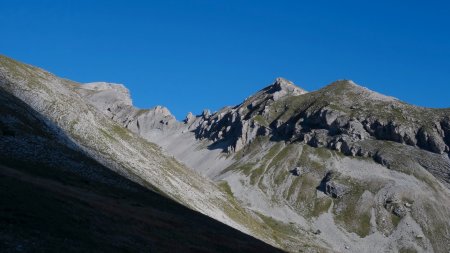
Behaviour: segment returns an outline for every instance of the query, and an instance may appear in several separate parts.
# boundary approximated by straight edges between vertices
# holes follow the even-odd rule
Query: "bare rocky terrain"
[[[160,106],[149,109],[139,109],[133,106],[129,91],[122,85],[101,82],[82,84],[58,78],[42,70],[2,57],[0,67],[0,82],[3,93],[21,101],[35,111],[60,142],[95,161],[105,168],[179,203],[283,250],[296,252],[450,252],[450,109],[434,109],[417,107],[367,89],[347,80],[337,81],[317,91],[308,92],[281,78],[236,106],[224,108],[216,112],[205,110],[199,115],[188,114],[184,121],[177,121],[167,108]],[[29,154],[28,144],[23,142],[16,153],[4,157],[15,157],[20,154],[42,160],[37,154]],[[107,184],[107,180],[78,168],[76,173],[84,173]],[[15,124],[11,128],[2,127],[3,137],[14,133]],[[16,122],[9,116],[3,116],[1,122]],[[3,145],[4,155],[11,151],[11,145]],[[41,132],[30,134],[41,137]],[[74,167],[81,165],[73,160]]]

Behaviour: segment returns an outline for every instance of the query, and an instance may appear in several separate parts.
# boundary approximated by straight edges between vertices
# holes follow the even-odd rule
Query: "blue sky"
[[[138,107],[145,108],[160,104],[166,106],[181,120],[189,111],[200,113],[203,108],[218,109],[223,106],[238,104],[249,95],[269,84],[279,75],[291,80],[304,89],[316,90],[338,79],[351,79],[366,87],[417,105],[432,107],[450,107],[450,3],[443,1],[255,1],[214,0],[114,1],[55,1],[12,1],[0,0],[0,53],[46,69],[60,76],[81,82],[104,81],[124,83],[131,91],[134,102]]]

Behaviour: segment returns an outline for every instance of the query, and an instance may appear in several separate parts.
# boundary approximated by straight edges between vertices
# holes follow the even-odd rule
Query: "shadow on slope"
[[[279,252],[279,250],[241,232],[197,212],[191,210],[161,195],[127,179],[108,169],[79,150],[62,131],[49,122],[29,106],[0,88],[0,177],[0,247],[3,252],[166,252]]]

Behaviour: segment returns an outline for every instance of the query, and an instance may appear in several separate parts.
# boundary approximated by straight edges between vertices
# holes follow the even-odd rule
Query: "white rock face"
[[[279,78],[278,77],[273,85],[275,89],[274,89],[273,94],[273,98],[276,102],[279,98],[289,95],[295,96],[302,95],[307,93],[306,91],[296,86],[292,82],[280,77]]]
[[[81,90],[87,90],[83,93],[88,96],[91,95],[95,97],[99,97],[98,101],[99,100],[107,100],[104,102],[109,102],[114,103],[119,101],[123,104],[128,105],[132,105],[132,102],[129,91],[124,85],[120,84],[101,82],[92,82],[94,83],[89,83],[79,86],[80,90],[79,92],[84,92]],[[94,99],[91,100],[94,101]]]

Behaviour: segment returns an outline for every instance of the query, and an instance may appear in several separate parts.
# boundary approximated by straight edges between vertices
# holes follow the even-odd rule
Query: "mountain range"
[[[146,109],[135,108],[129,90],[121,84],[99,82],[83,84],[58,77],[41,69],[0,55],[0,188],[0,224],[0,247],[7,252],[114,251],[151,252],[450,252],[450,109],[435,109],[418,107],[375,92],[347,80],[339,80],[317,91],[309,92],[280,77],[238,105],[225,107],[216,112],[205,110],[199,115],[189,114],[180,122],[163,106]]]

